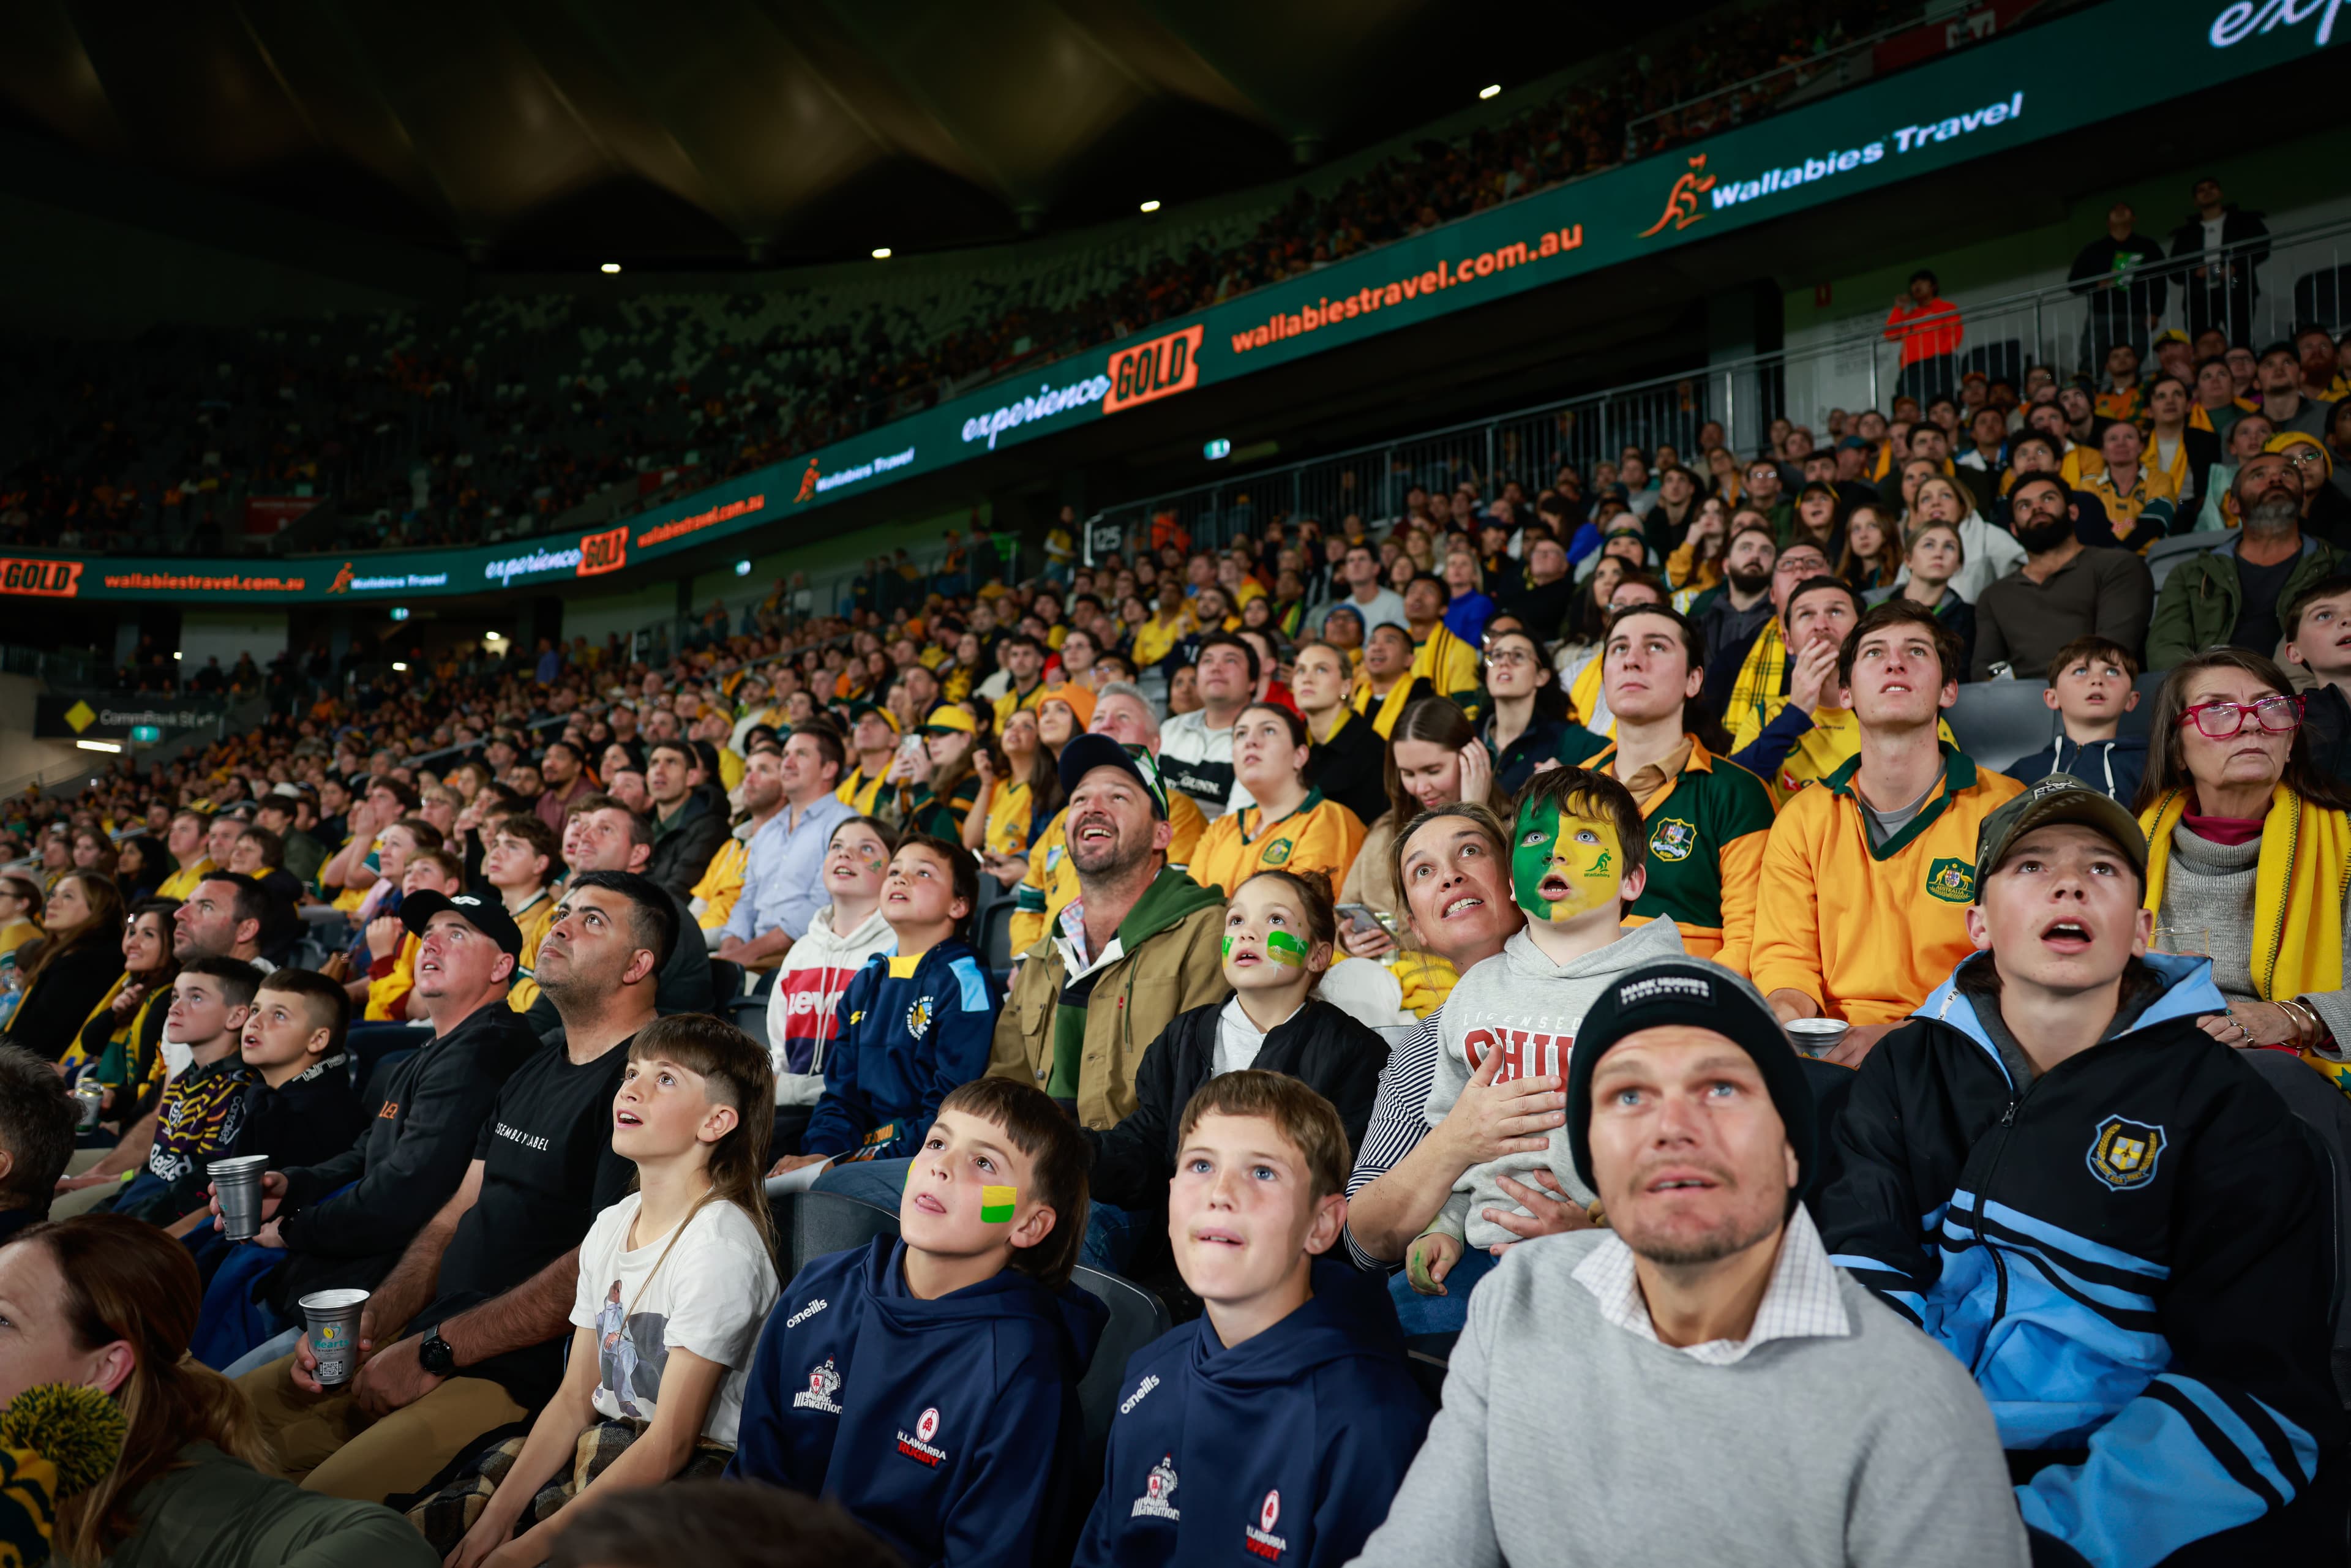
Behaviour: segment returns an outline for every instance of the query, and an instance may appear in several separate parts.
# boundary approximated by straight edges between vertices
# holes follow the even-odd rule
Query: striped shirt
[[[1425,1110],[1434,1081],[1440,1050],[1440,1007],[1432,1011],[1405,1043],[1394,1050],[1381,1073],[1374,1106],[1345,1190],[1349,1200],[1410,1154],[1429,1130]],[[1349,1229],[1342,1232],[1352,1259],[1360,1269],[1385,1271],[1396,1265],[1366,1253]]]

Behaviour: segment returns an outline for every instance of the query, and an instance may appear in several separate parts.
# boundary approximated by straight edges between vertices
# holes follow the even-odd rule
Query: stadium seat
[[[834,1194],[810,1191],[771,1200],[778,1233],[786,1238],[791,1276],[795,1277],[807,1261],[815,1257],[864,1246],[877,1237],[898,1235],[897,1214],[861,1200]]]
[[[714,994],[721,1007],[744,994],[745,968],[739,962],[714,957],[710,960]]]
[[[2237,1055],[2276,1090],[2306,1130],[2327,1167],[2326,1195],[2334,1238],[2334,1277],[2330,1318],[2335,1327],[2331,1360],[2337,1389],[2347,1408],[2351,1408],[2351,1315],[2344,1312],[2347,1293],[2351,1293],[2351,1102],[2325,1078],[2288,1051],[2247,1049]]]
[[[1962,751],[1984,768],[2006,773],[2015,762],[2050,745],[2058,731],[2059,716],[2044,704],[2045,681],[2007,680],[1961,684],[1956,704],[1946,712],[1945,717]]]
[[[1018,906],[1014,901],[1004,901],[988,909],[982,919],[979,946],[984,965],[990,972],[1001,975],[1009,972],[1013,963],[1010,931],[1012,916]]]
[[[1170,1311],[1156,1294],[1132,1281],[1080,1265],[1074,1270],[1071,1281],[1103,1301],[1110,1309],[1110,1319],[1078,1390],[1085,1424],[1088,1455],[1086,1474],[1099,1474],[1110,1425],[1114,1416],[1127,1361],[1135,1353],[1172,1329]]]
[[[2157,541],[2148,549],[2146,558],[2156,587],[2158,591],[2168,576],[2185,559],[2193,555],[2215,549],[2231,542],[2235,535],[2225,531],[2200,531],[2173,537]]]
[[[346,1043],[354,1087],[366,1093],[381,1063],[392,1053],[419,1050],[434,1037],[431,1024],[375,1023],[354,1024],[349,1030]]]
[[[719,1005],[720,1014],[755,1040],[766,1041],[768,998],[763,995],[748,997],[737,997],[722,1000]]]

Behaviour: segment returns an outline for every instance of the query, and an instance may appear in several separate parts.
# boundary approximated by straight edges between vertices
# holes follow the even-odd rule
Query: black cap
[[[1065,797],[1073,793],[1085,774],[1099,767],[1115,767],[1136,779],[1152,801],[1155,816],[1165,821],[1168,816],[1167,792],[1155,758],[1144,748],[1126,747],[1108,736],[1091,732],[1073,737],[1064,747],[1059,760],[1059,774]]]
[[[2136,818],[2126,807],[2073,775],[2053,774],[2036,782],[1991,813],[1980,825],[1976,855],[1975,891],[1980,903],[1983,883],[1992,874],[2019,839],[2036,829],[2056,823],[2076,823],[2089,828],[2110,840],[2144,878],[2147,861],[2147,839]]]
[[[1719,1034],[1741,1047],[1754,1059],[1799,1163],[1799,1181],[1791,1197],[1801,1197],[1811,1181],[1815,1163],[1816,1120],[1813,1095],[1797,1052],[1762,995],[1749,981],[1719,965],[1685,957],[1655,960],[1628,970],[1609,985],[1577,1026],[1566,1082],[1566,1129],[1575,1169],[1587,1186],[1598,1191],[1592,1169],[1589,1136],[1593,1078],[1597,1059],[1628,1035],[1656,1027],[1684,1025]]]
[[[428,890],[407,895],[402,899],[400,915],[404,926],[412,934],[422,937],[432,916],[444,911],[454,912],[485,936],[491,937],[504,952],[518,958],[524,943],[519,928],[497,899],[486,900],[467,893],[453,896]]]

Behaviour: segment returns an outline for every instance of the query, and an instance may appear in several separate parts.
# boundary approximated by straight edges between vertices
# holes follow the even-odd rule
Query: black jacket
[[[1306,779],[1327,798],[1344,806],[1367,825],[1390,810],[1384,781],[1384,747],[1368,716],[1350,711],[1329,742],[1311,745]]]
[[[2068,276],[2074,293],[2087,296],[2092,314],[2124,326],[2161,314],[2168,289],[2160,271],[2166,256],[2160,241],[2135,234],[2121,241],[2105,235],[2078,252]],[[2126,278],[2119,286],[2099,290],[2097,284]]]
[[[100,934],[99,939],[55,959],[28,987],[5,1038],[50,1061],[57,1061],[74,1041],[89,1015],[124,971],[120,942],[110,934]]]
[[[1213,1075],[1218,1019],[1225,1002],[1188,1009],[1172,1019],[1145,1051],[1136,1069],[1137,1111],[1105,1131],[1084,1130],[1094,1149],[1091,1196],[1119,1207],[1150,1209],[1164,1206],[1177,1156],[1177,1134],[1184,1108],[1194,1092]],[[1382,1037],[1330,1003],[1311,997],[1300,1011],[1268,1033],[1251,1066],[1296,1077],[1333,1103],[1347,1132],[1351,1150],[1361,1145],[1389,1049]]]
[[[2151,1563],[2179,1553],[2203,1563],[2339,1560],[2344,1526],[2333,1493],[2346,1425],[2329,1367],[2333,1251],[2324,1166],[2276,1091],[2194,1021],[2223,1007],[2206,960],[2152,956],[2149,983],[2105,1040],[2034,1078],[1991,998],[1949,980],[1865,1061],[1835,1129],[1842,1172],[1818,1209],[1831,1258],[1968,1364],[1997,1418],[2027,1526],[2097,1563]]]
[[[2206,248],[2201,216],[2191,212],[2173,233],[2171,255],[2182,290],[2222,287],[2223,280],[2216,277],[2196,277],[2192,270],[2202,264]],[[2246,212],[2231,204],[2225,206],[2220,238],[2223,246],[2235,246],[2265,237],[2269,234],[2261,214]],[[2238,264],[2238,280],[2251,287],[2254,277],[2247,262],[2256,265],[2267,259],[2271,247],[2262,244],[2232,259]]]
[[[507,1077],[541,1044],[525,1019],[500,998],[486,1004],[396,1068],[364,1131],[340,1154],[314,1165],[286,1169],[287,1190],[278,1227],[289,1255],[256,1285],[256,1295],[290,1317],[300,1294],[329,1287],[372,1288],[387,1275],[416,1232],[444,1205],[465,1179],[479,1134]]]
[[[712,810],[706,799],[698,792],[688,795],[678,821],[664,831],[659,829],[645,874],[680,898],[689,898],[729,831],[725,812]]]
[[[370,1124],[351,1079],[350,1059],[340,1051],[319,1061],[276,1090],[258,1081],[246,1088],[245,1113],[240,1131],[226,1153],[230,1155],[266,1155],[277,1169],[308,1167],[343,1156]]]

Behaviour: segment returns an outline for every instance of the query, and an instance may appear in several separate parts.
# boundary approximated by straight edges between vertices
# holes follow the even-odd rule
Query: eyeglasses
[[[2297,443],[2281,454],[2290,465],[2298,467],[2314,467],[2321,465],[2325,460],[2324,454],[2317,447],[2303,443]]]
[[[2269,695],[2250,706],[2223,700],[2195,705],[2184,710],[2179,722],[2183,726],[2192,721],[2201,735],[2210,739],[2227,739],[2240,735],[2249,716],[2264,734],[2292,734],[2304,721],[2304,697],[2297,695]]]
[[[1523,649],[1505,649],[1486,653],[1486,662],[1490,666],[1510,669],[1521,668],[1531,666],[1535,663],[1534,657]]]

